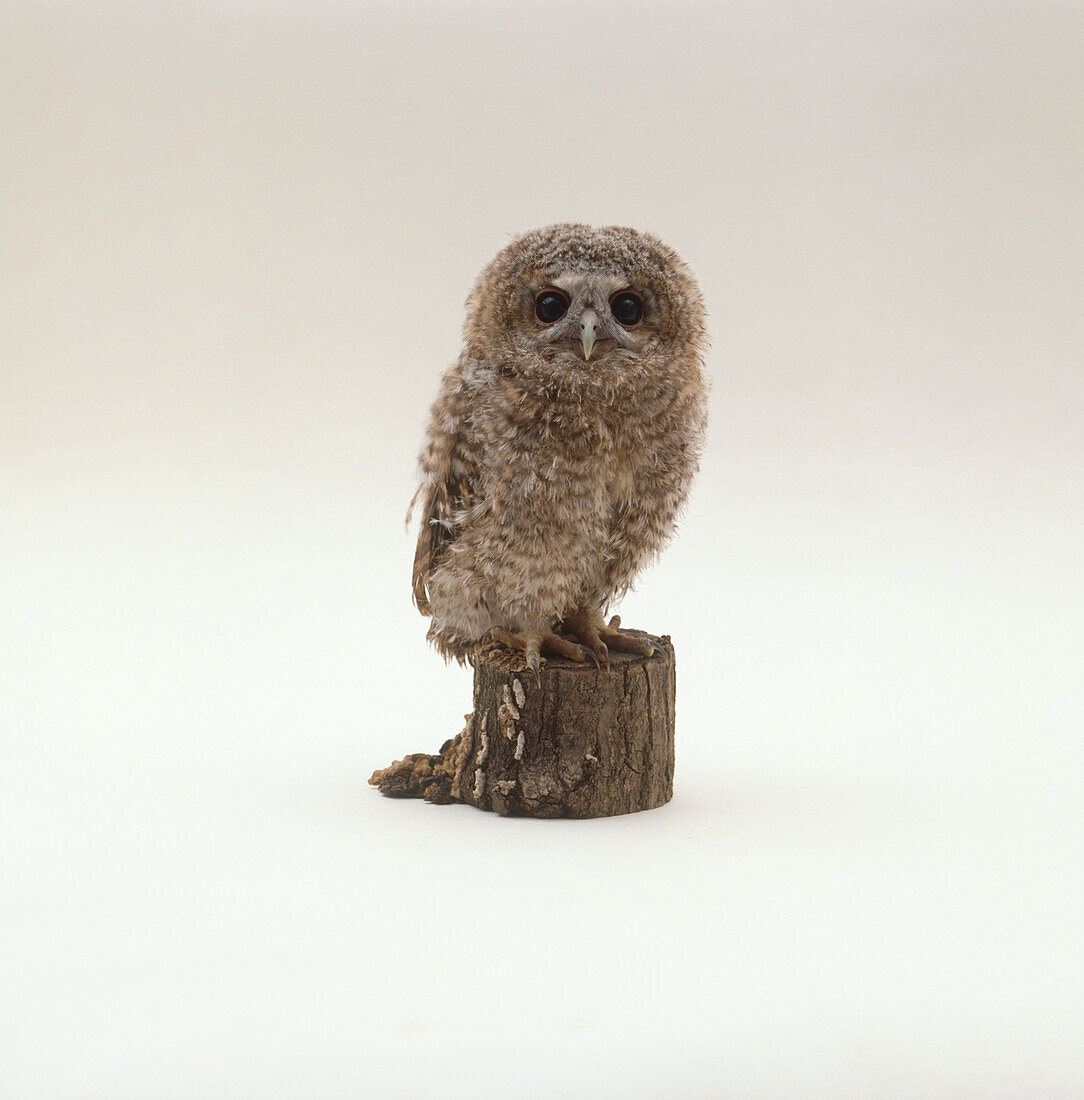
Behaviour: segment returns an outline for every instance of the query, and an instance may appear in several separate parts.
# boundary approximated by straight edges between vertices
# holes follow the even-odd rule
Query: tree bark
[[[674,766],[675,658],[670,638],[640,634],[653,642],[656,652],[650,657],[611,651],[609,670],[557,658],[547,658],[538,686],[532,674],[520,668],[506,669],[493,652],[479,654],[474,667],[473,710],[463,731],[434,754],[413,754],[373,774],[369,782],[388,795],[424,797],[436,803],[462,802],[505,815],[584,818],[622,814],[661,806],[672,798]]]

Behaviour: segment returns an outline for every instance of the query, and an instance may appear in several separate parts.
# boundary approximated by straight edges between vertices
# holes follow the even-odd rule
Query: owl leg
[[[490,638],[508,647],[524,652],[528,666],[535,675],[536,680],[540,685],[540,673],[541,653],[545,652],[564,657],[579,662],[585,661],[589,654],[583,647],[550,631],[534,631],[520,634],[497,628],[490,631]]]
[[[606,626],[599,611],[593,613],[579,612],[563,621],[563,626],[565,630],[588,648],[595,656],[609,667],[609,649],[635,653],[650,657],[654,652],[654,646],[645,639],[620,630],[620,616],[614,616]]]

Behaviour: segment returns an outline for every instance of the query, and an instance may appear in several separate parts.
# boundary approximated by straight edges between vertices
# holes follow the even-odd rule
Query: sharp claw
[[[590,655],[595,665],[596,669],[601,669],[601,665],[598,654],[594,649],[586,650]]]
[[[598,644],[598,649],[597,651],[605,665],[606,669],[610,670],[610,663],[608,649],[605,643],[600,640]]]
[[[537,652],[527,653],[527,662],[528,666],[534,674],[536,685],[540,690],[541,685],[540,676],[540,658]]]

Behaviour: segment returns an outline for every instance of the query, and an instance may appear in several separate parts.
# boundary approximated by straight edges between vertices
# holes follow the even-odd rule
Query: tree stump
[[[675,658],[670,638],[637,633],[653,642],[656,652],[650,657],[610,650],[610,669],[548,657],[537,685],[533,675],[495,650],[479,652],[474,664],[473,712],[466,716],[466,727],[436,754],[415,753],[373,774],[369,782],[391,796],[422,797],[437,803],[461,802],[504,815],[583,818],[622,814],[661,806],[672,798],[674,766]]]

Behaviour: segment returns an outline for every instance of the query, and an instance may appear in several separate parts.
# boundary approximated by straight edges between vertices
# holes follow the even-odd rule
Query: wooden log
[[[656,652],[650,657],[611,651],[609,670],[558,658],[547,659],[538,685],[532,674],[494,650],[479,653],[474,665],[473,709],[463,731],[434,754],[415,753],[373,774],[369,782],[391,796],[420,796],[438,803],[462,802],[504,815],[583,818],[622,814],[661,806],[672,798],[674,766],[675,658],[670,638],[640,634],[653,642]]]

